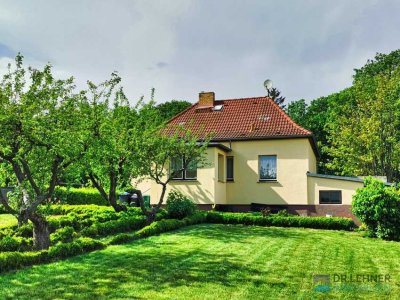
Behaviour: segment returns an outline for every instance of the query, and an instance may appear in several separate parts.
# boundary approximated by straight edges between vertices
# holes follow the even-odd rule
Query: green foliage
[[[134,217],[124,217],[117,220],[108,221],[104,222],[95,222],[90,226],[82,230],[81,233],[84,236],[88,236],[92,237],[109,235],[114,233],[127,232],[140,229],[145,226],[146,222],[146,218],[143,216],[139,217],[139,216]]]
[[[354,223],[351,219],[345,218],[340,218],[334,217],[330,218],[326,217],[312,217],[290,216],[283,216],[273,215],[264,217],[262,216],[257,216],[247,213],[229,213],[211,212],[213,211],[207,213],[207,221],[212,223],[233,224],[253,225],[264,226],[294,227],[299,227],[321,229],[344,230],[352,230],[356,227]]]
[[[91,188],[75,188],[57,187],[54,192],[54,196],[55,202],[60,204],[79,205],[91,204],[98,205],[109,205],[107,201],[102,197],[97,189]]]
[[[190,107],[192,103],[182,100],[172,100],[157,105],[156,108],[159,112],[160,116],[162,120],[167,121],[186,109]]]
[[[306,115],[307,117],[308,106],[305,101],[304,99],[299,99],[301,100],[294,101],[288,104],[287,111],[287,113],[293,121],[300,125],[301,124],[306,124],[301,126],[306,127],[308,126],[305,121]]]
[[[379,175],[387,176],[387,181],[392,182],[400,179],[400,71],[400,66],[388,73],[384,70],[380,73],[373,76],[361,73],[357,75],[352,88],[352,100],[337,107],[333,115],[335,121],[329,124],[328,129],[330,136],[330,145],[327,149],[333,158],[328,167],[339,170],[344,174],[359,175]]]
[[[206,213],[202,212],[197,212],[189,216],[184,218],[180,220],[178,219],[166,219],[154,222],[147,226],[132,234],[119,234],[115,236],[110,240],[109,244],[119,244],[124,243],[154,235],[155,235],[170,231],[190,225],[198,224],[206,222]]]
[[[32,238],[26,238],[10,236],[6,236],[0,239],[0,252],[22,251],[28,251],[32,249],[33,243]]]
[[[38,264],[49,261],[48,254],[46,250],[42,251],[36,252],[6,252],[0,253],[0,268],[1,272],[3,272],[20,268],[27,266]]]
[[[72,242],[72,240],[76,237],[76,233],[74,228],[70,226],[66,226],[64,227],[59,229],[50,235],[50,239],[52,243],[52,244],[56,244],[59,242],[63,243],[67,243]]]
[[[400,240],[400,191],[394,187],[388,187],[382,182],[369,177],[365,181],[365,187],[358,189],[356,193],[353,197],[352,210],[354,215],[364,223],[368,232],[369,236],[373,236],[390,240]]]
[[[84,214],[88,213],[90,214],[97,213],[110,212],[114,212],[113,208],[109,206],[89,205],[64,205],[52,204],[50,205],[44,205],[39,208],[39,211],[46,215],[65,215],[69,213],[73,212],[77,214]]]
[[[51,259],[55,259],[64,258],[89,252],[96,250],[105,248],[105,246],[102,242],[86,237],[81,237],[72,242],[68,243],[60,243],[56,245],[49,248],[48,253],[48,257]]]
[[[195,203],[190,199],[181,193],[177,191],[172,191],[170,192],[169,192],[166,204],[166,209],[169,215],[169,217],[174,218],[181,219],[191,215],[194,213],[197,207]]]
[[[285,97],[281,96],[281,93],[277,88],[273,87],[269,89],[267,89],[267,93],[268,97],[269,97],[278,105],[283,109],[285,108],[285,105],[283,104],[285,100]]]

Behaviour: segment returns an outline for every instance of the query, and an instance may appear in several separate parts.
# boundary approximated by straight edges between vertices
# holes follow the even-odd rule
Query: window
[[[171,159],[171,169],[172,179],[190,180],[194,180],[197,179],[197,165],[196,161],[191,161],[187,163],[187,165],[185,160],[181,158],[175,158]],[[186,168],[183,171],[183,167],[186,164]]]
[[[276,180],[277,178],[277,159],[276,155],[263,155],[259,156],[259,177],[260,181]]]
[[[225,168],[224,164],[224,160],[225,160],[223,155],[219,154],[218,155],[218,181],[220,182],[224,182]]]
[[[319,191],[319,203],[322,204],[342,204],[342,194],[340,190],[333,190],[331,191]]]
[[[227,169],[226,180],[229,181],[233,181],[234,179],[234,160],[233,156],[227,156],[226,161]]]

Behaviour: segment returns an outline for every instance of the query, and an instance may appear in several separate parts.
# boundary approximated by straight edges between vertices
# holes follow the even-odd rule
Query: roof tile
[[[202,138],[209,134],[213,134],[213,140],[218,140],[262,138],[269,138],[291,136],[310,136],[312,133],[296,124],[273,100],[267,97],[256,97],[252,98],[247,98],[223,100],[219,100],[215,101],[215,105],[224,105],[221,111],[215,111],[211,108],[204,108],[198,109],[198,102],[169,121],[168,124],[173,125],[183,125],[189,129],[200,138]]]

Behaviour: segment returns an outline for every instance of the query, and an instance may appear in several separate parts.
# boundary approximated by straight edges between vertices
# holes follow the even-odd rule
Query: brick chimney
[[[205,108],[214,107],[215,95],[215,93],[213,92],[202,92],[200,93],[199,94],[199,103],[198,108]]]

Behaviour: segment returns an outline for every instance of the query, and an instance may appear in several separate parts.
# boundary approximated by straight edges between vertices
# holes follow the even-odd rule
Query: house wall
[[[307,171],[316,172],[316,158],[308,139],[298,138],[296,139],[283,139],[248,141],[236,141],[224,144],[231,147],[232,151],[227,153],[216,147],[209,147],[206,153],[207,165],[198,169],[197,181],[172,180],[168,185],[167,194],[171,189],[177,190],[190,197],[198,204],[208,204],[249,205],[253,203],[276,205],[305,205],[314,203],[314,200],[310,202],[309,183],[306,175]],[[277,180],[273,182],[259,182],[259,155],[277,155]],[[149,180],[145,180],[136,185],[145,195],[150,195],[151,204],[157,204],[161,191],[161,186]],[[226,181],[226,155],[234,157],[234,182]],[[223,180],[218,180],[218,155],[223,155]]]
[[[352,197],[355,193],[357,189],[363,187],[363,182],[358,182],[343,180],[323,178],[313,177],[308,177],[308,197],[310,205],[315,205],[328,206],[328,204],[319,204],[319,191],[328,190],[338,190],[342,191],[342,205],[351,205],[352,201]],[[336,204],[335,206],[341,206]]]
[[[172,180],[167,186],[166,194],[164,199],[164,203],[166,202],[169,191],[173,190],[177,190],[193,199],[198,204],[213,204],[216,197],[216,187],[217,175],[215,166],[217,157],[217,149],[213,147],[207,149],[206,154],[207,165],[197,169],[197,180],[192,180],[188,181],[184,180]],[[150,204],[157,204],[161,194],[161,186],[150,180],[144,180],[138,183],[133,183],[136,187],[142,191],[143,195],[150,195]]]
[[[299,138],[297,139],[282,139],[251,141],[242,141],[232,142],[232,151],[228,154],[234,156],[234,182],[230,182],[226,183],[227,197],[228,204],[248,204],[253,203],[282,205],[295,204],[307,204],[307,179],[306,172],[310,170],[310,164],[315,163],[315,155],[312,151],[308,139]],[[259,182],[259,174],[258,169],[259,165],[258,158],[259,155],[277,155],[277,181],[273,182]]]

